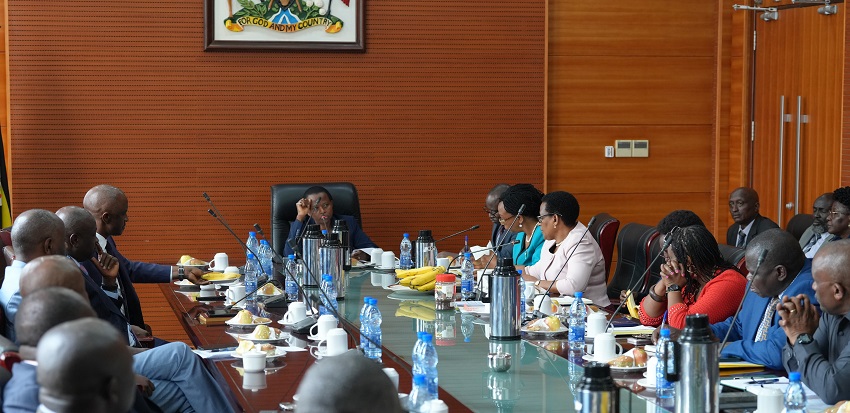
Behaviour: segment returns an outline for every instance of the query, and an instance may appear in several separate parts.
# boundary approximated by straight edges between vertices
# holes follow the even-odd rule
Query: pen
[[[775,383],[779,381],[779,378],[774,378],[772,379],[766,379],[758,380],[754,379],[746,383],[749,384],[770,384]]]

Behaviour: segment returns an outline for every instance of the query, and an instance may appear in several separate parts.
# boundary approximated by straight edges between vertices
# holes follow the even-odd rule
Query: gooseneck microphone
[[[500,248],[504,246],[518,244],[522,241],[518,240],[512,240],[514,241],[507,242],[497,246],[477,249],[476,252],[484,251],[489,250],[494,250]],[[453,258],[446,269],[447,272],[451,265],[462,255],[460,254],[459,254]]]
[[[478,229],[480,227],[479,225],[475,225],[471,227],[457,232],[447,236],[439,239],[433,242],[435,243],[448,239],[461,234],[467,232]]]
[[[743,303],[755,277],[759,269],[766,257],[769,251],[768,249],[763,249],[758,257],[755,269],[751,273],[753,276],[749,278],[745,288],[745,293],[741,300],[730,324],[726,334],[718,350],[718,355],[721,353],[729,338],[731,332],[734,327],[737,318],[742,308]]]
[[[647,274],[658,259],[663,256],[664,253],[671,244],[673,239],[672,235],[680,228],[675,226],[667,235],[661,250],[653,259],[642,274],[637,280],[634,285],[629,286],[627,295],[626,295],[612,314],[611,318],[606,325],[605,329],[602,331],[606,331],[611,327],[614,318],[619,312],[623,305],[626,303],[633,293],[635,288],[637,288],[637,284],[643,281]]]
[[[589,231],[590,228],[596,220],[596,216],[593,216],[589,222],[581,236],[578,241],[575,245],[562,266],[559,270],[552,282],[543,295],[546,296],[550,296],[550,292],[552,288],[556,283],[561,274],[565,268],[576,251],[581,242],[585,237]],[[541,313],[539,309],[535,309],[535,316],[541,317]]]
[[[510,234],[513,227],[518,219],[522,214],[526,208],[526,204],[522,204],[519,208],[510,225],[502,236],[502,237],[498,239],[496,245],[501,246],[504,242],[508,235]],[[475,293],[476,300],[481,300],[483,297],[483,292],[481,289],[481,283],[484,277],[483,278],[483,271],[481,276],[476,284]],[[484,267],[484,272],[488,269],[492,260],[499,254],[495,248],[494,250],[494,254],[491,255]]]

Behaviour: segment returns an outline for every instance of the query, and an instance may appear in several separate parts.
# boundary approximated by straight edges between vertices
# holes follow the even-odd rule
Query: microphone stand
[[[607,331],[611,326],[615,315],[618,314],[623,305],[626,303],[633,293],[635,288],[637,288],[637,283],[642,281],[655,263],[663,254],[672,242],[672,234],[676,232],[680,227],[674,227],[668,234],[662,247],[660,252],[650,263],[634,285],[629,287],[627,294],[612,314],[611,318],[603,331]]]
[[[477,252],[489,250],[495,250],[495,249],[503,247],[503,246],[519,244],[521,240],[514,240],[497,246],[485,248],[482,248],[475,251]],[[459,258],[461,254],[459,254],[451,260],[446,270],[447,271],[455,261]]]
[[[553,287],[571,258],[573,256],[581,242],[588,233],[590,228],[596,220],[596,216],[592,217],[578,241],[573,248],[566,260],[562,266],[559,270],[549,287],[543,295],[546,296],[550,296],[550,292]],[[542,313],[539,309],[535,309],[534,314],[537,317],[541,317]]]
[[[748,281],[745,288],[745,295],[741,300],[727,331],[727,332],[718,350],[718,358],[728,340],[731,332],[734,327],[737,318],[742,308],[743,303],[755,277],[766,256],[769,251],[768,249],[763,249],[758,257],[756,266],[752,273],[753,275]]]
[[[526,207],[526,204],[521,204],[516,215],[514,217],[510,225],[500,239],[497,240],[497,245],[502,245],[513,227],[518,219],[524,211]],[[484,273],[482,271],[482,275],[476,284],[475,293],[476,300],[482,301],[483,296],[483,292],[481,289],[481,283],[484,277],[483,278]],[[487,262],[484,267],[484,272],[488,269],[490,264],[494,258],[499,254],[494,248],[494,253]]]
[[[471,227],[457,232],[447,236],[434,241],[435,245],[438,242],[448,239],[461,234],[467,232],[477,229],[481,226],[475,225]]]

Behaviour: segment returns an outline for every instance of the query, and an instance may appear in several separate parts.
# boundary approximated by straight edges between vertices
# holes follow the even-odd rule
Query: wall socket
[[[605,157],[608,158],[613,158],[614,156],[614,146],[605,146]]]

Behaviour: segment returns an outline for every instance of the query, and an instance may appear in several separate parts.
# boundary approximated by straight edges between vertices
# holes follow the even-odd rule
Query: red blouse
[[[682,303],[678,303],[667,309],[667,323],[675,329],[683,329],[685,325],[685,316],[693,314],[708,314],[709,322],[713,324],[724,320],[733,315],[746,292],[746,278],[733,268],[722,272],[706,284],[695,301],[687,299]],[[647,295],[641,302],[639,311],[641,324],[648,326],[659,326],[663,319],[663,313],[657,317],[651,317],[646,314],[644,308],[644,301],[653,299]]]

